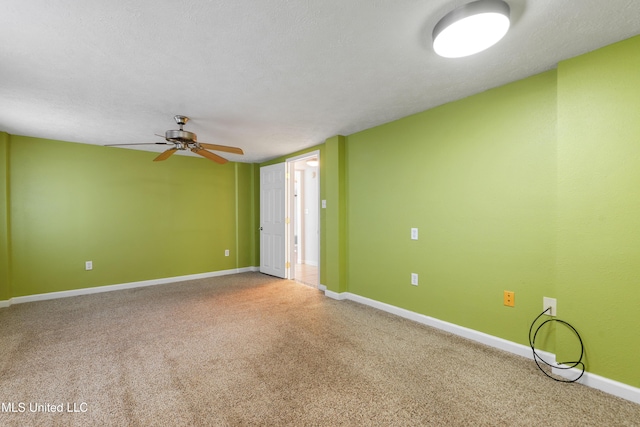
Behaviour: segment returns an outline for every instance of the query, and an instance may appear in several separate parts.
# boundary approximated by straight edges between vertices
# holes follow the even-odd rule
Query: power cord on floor
[[[549,319],[540,324],[532,335],[533,329],[535,324],[546,312],[551,310],[551,307],[547,307],[532,323],[529,332],[529,341],[533,354],[534,361],[540,370],[548,377],[555,381],[569,383],[578,381],[583,375],[585,371],[585,366],[582,361],[584,354],[584,344],[577,330],[570,324],[562,320],[554,318]],[[535,341],[538,333],[545,324],[555,321],[561,323],[573,330],[580,343],[581,350],[579,359],[574,362],[558,362],[557,365],[553,365],[544,360],[536,351],[535,346]],[[542,362],[552,368],[566,370],[572,369],[577,366],[581,367],[582,371],[577,378],[569,380],[555,378],[545,371],[539,362]]]

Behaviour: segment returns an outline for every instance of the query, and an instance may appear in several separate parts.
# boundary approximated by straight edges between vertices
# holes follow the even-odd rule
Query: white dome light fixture
[[[443,17],[435,26],[432,34],[434,51],[440,56],[448,58],[458,58],[472,55],[491,47],[504,37],[510,26],[510,6],[502,0],[477,0],[453,10]]]

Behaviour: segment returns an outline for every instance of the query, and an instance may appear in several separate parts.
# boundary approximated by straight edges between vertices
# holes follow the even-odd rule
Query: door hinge
[[[291,267],[291,263],[290,262],[286,262],[285,267],[285,268],[289,268]]]
[[[285,224],[290,224],[290,218],[287,217],[285,220]]]

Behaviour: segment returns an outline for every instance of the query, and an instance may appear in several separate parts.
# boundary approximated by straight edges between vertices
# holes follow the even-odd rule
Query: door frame
[[[316,150],[306,153],[286,159],[286,206],[286,215],[287,220],[286,229],[286,251],[285,258],[287,269],[287,278],[291,280],[295,280],[295,258],[294,249],[295,245],[294,238],[294,221],[291,220],[295,211],[295,199],[294,195],[295,185],[295,163],[302,160],[307,160],[313,158],[317,158],[321,163],[320,150]],[[320,239],[321,233],[321,228],[320,217],[321,211],[320,178],[321,170],[318,166],[317,179],[317,226],[318,234],[317,243],[318,265],[318,276],[316,286],[320,287],[320,266],[322,262],[320,249],[321,245]]]

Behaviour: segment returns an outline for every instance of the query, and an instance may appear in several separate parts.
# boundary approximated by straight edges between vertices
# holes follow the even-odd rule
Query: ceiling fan
[[[179,150],[189,150],[197,154],[220,164],[228,163],[228,160],[208,150],[212,150],[237,154],[244,154],[242,149],[235,147],[197,142],[197,134],[183,130],[183,126],[190,120],[187,116],[177,115],[173,117],[179,126],[179,130],[167,130],[164,136],[155,134],[164,138],[167,142],[143,143],[138,143],[106,144],[105,146],[147,145],[173,145],[173,147],[163,152],[154,159],[154,161],[160,161],[165,160]]]

